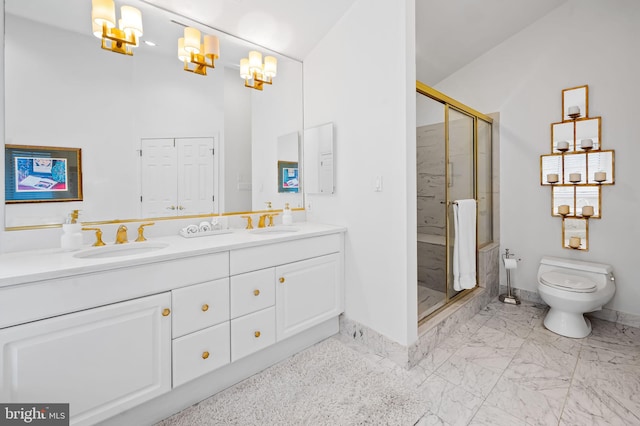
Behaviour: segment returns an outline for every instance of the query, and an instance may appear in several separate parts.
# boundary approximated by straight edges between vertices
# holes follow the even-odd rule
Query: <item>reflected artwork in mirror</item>
[[[278,139],[282,135],[302,132],[302,63],[199,23],[183,16],[177,15],[139,0],[128,0],[127,4],[141,10],[144,32],[133,56],[114,54],[101,48],[101,42],[91,31],[91,2],[86,0],[5,0],[5,144],[74,147],[83,150],[83,200],[65,203],[5,204],[5,225],[6,229],[62,223],[69,209],[80,209],[82,222],[146,219],[205,214],[211,215],[260,210],[269,200],[277,210],[289,202],[292,208],[304,207],[302,192],[280,193],[277,186]],[[204,35],[215,35],[219,40],[219,56],[206,76],[184,72],[184,65],[178,54],[178,39],[183,37],[185,26],[196,28]],[[240,77],[239,62],[252,50],[277,59],[277,78],[264,91],[248,90]],[[207,189],[206,199],[190,206],[180,201],[174,188],[183,184],[182,193],[197,186]],[[171,179],[163,177],[151,193],[145,183],[153,180],[148,164],[163,164],[176,170]],[[191,175],[181,172],[191,167],[206,169],[198,185],[189,183]],[[207,146],[180,147],[180,140],[207,139]],[[144,141],[165,140],[164,148],[152,153]],[[149,197],[155,197],[156,206],[145,205]],[[64,46],[65,55],[50,46]]]

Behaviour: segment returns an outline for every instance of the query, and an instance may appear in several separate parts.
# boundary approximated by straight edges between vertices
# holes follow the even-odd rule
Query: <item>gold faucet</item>
[[[246,218],[247,220],[247,224],[246,229],[253,229],[252,221],[252,217],[247,215],[245,216],[241,216],[242,218]]]
[[[96,240],[93,245],[94,246],[102,246],[106,245],[102,240],[102,235],[103,233],[100,228],[84,227],[81,229],[87,231],[91,230],[96,231],[95,236],[96,234]]]
[[[121,244],[128,243],[127,231],[127,227],[124,225],[120,225],[117,230],[115,244]]]
[[[71,211],[73,212],[70,215],[70,219],[71,217],[70,223],[74,224],[78,222],[77,221],[79,216],[79,211],[80,210],[76,209]]]
[[[269,220],[269,222],[267,226],[271,227],[274,226],[274,217],[278,215],[278,213],[273,213],[275,214],[268,214],[267,216]]]
[[[138,235],[135,241],[138,242],[146,241],[147,240],[144,236],[144,227],[153,225],[156,223],[152,222],[147,222],[149,223],[144,223],[139,226],[138,229]]]
[[[270,215],[266,214],[264,214],[259,216],[258,228],[265,228],[265,219]]]

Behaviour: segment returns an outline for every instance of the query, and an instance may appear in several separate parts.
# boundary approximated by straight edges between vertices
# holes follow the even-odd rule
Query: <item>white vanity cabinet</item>
[[[71,425],[93,424],[171,390],[171,295],[167,292],[25,324],[0,330],[0,400],[4,402],[51,402],[70,403]]]
[[[236,250],[230,251],[230,274],[244,272],[253,268],[267,268],[253,273],[274,274],[275,298],[275,311],[276,341],[279,342],[338,315],[343,311],[343,292],[342,237],[339,233],[322,236]],[[233,353],[233,321],[232,323],[232,355]],[[232,307],[233,305],[233,279],[232,275]]]

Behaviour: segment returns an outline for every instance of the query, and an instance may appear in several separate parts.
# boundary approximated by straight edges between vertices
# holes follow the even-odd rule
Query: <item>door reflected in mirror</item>
[[[304,183],[306,192],[312,194],[333,194],[334,190],[334,147],[333,122],[304,130]]]

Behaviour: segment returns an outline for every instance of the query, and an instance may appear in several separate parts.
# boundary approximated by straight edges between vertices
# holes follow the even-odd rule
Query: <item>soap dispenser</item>
[[[61,248],[65,251],[70,251],[79,250],[82,245],[82,240],[81,225],[78,221],[79,210],[73,210],[66,219],[66,223],[62,224],[63,232],[61,239]]]
[[[285,206],[283,210],[282,219],[282,224],[285,225],[292,225],[293,221],[292,211],[291,210],[289,206],[289,203],[285,203]]]

